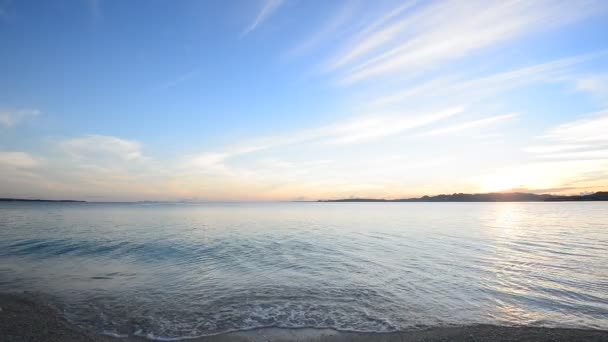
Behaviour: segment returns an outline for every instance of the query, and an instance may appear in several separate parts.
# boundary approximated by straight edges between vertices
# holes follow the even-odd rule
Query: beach
[[[608,331],[595,330],[534,327],[512,327],[488,325],[472,325],[474,326],[425,328],[389,333],[360,333],[340,332],[328,329],[296,329],[264,328],[189,339],[194,342],[199,341],[217,342],[248,341],[254,342],[269,341],[330,341],[334,342],[357,341],[397,341],[428,342],[451,341],[459,342],[490,341],[537,341],[541,342],[580,341],[608,341]],[[64,319],[60,313],[44,301],[43,296],[30,293],[0,294],[0,340],[8,342],[86,342],[147,341],[142,337],[118,337],[106,336],[74,326]]]

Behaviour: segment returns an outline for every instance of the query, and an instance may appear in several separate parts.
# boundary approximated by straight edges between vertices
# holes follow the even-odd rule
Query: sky
[[[526,191],[536,193],[575,194],[608,190],[608,2],[604,0],[402,1],[217,0],[213,1],[56,0],[52,1],[0,0],[0,197],[118,201],[248,201],[311,200],[358,197],[399,198],[460,192]]]

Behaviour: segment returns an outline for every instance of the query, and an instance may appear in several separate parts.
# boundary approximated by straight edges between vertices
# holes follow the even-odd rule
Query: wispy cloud
[[[431,130],[427,132],[422,133],[418,135],[422,137],[444,135],[462,131],[465,131],[473,128],[477,129],[481,127],[495,124],[506,121],[511,120],[519,116],[517,112],[508,114],[490,117],[471,121],[453,125],[436,129]]]
[[[309,144],[334,145],[357,144],[395,135],[447,119],[463,112],[464,107],[454,107],[443,110],[421,114],[379,115],[368,115],[341,121],[311,129],[306,129],[288,134],[260,138],[229,147],[221,152],[204,153],[190,157],[191,165],[216,168],[223,168],[222,163],[229,158],[270,149],[305,143]]]
[[[298,182],[312,186],[311,182],[317,184],[328,177],[326,166],[330,162],[326,160],[319,161],[301,160],[294,162],[269,157],[276,153],[291,149],[315,150],[342,149],[348,145],[378,142],[385,138],[409,132],[422,127],[448,119],[465,111],[461,106],[422,114],[378,115],[369,115],[344,120],[315,128],[301,130],[282,135],[263,137],[243,142],[214,151],[206,151],[181,158],[174,173],[181,179],[172,181],[175,187],[191,187],[195,184],[202,186],[200,179],[212,179],[216,182],[239,184],[243,187],[256,185],[259,192],[268,191],[268,187],[279,186],[286,187],[289,183]],[[334,173],[343,173],[341,167],[348,167],[348,163],[342,163],[337,169],[341,171],[330,172],[329,177]],[[382,170],[395,170],[395,165],[389,168],[383,165]],[[402,164],[411,170],[413,163]],[[238,160],[247,160],[246,164],[240,164]],[[360,165],[353,165],[353,169],[360,169]],[[205,186],[207,192],[212,189]],[[432,163],[437,162],[436,157]]]
[[[405,131],[424,126],[443,120],[463,112],[464,108],[460,107],[456,107],[434,113],[430,113],[423,115],[397,115],[375,116],[359,119],[336,125],[330,127],[331,137],[328,142],[332,144],[341,144],[356,143],[393,135],[401,133]]]
[[[92,198],[110,200],[134,200],[152,196],[167,198],[163,191],[168,175],[165,171],[167,166],[145,156],[139,142],[106,135],[88,135],[78,137],[51,141],[41,152],[46,157],[42,160],[35,155],[19,152],[0,153],[0,166],[10,164],[14,169],[18,167],[25,171],[14,172],[9,168],[0,168],[0,174],[13,182],[9,185],[8,193],[25,194],[38,197]]]
[[[605,147],[604,149],[596,150],[584,150],[578,151],[566,152],[547,154],[543,154],[538,156],[539,159],[545,159],[561,161],[576,160],[608,160],[608,148]]]
[[[526,152],[537,154],[537,159],[531,163],[519,163],[515,166],[500,168],[494,173],[471,180],[470,184],[479,184],[478,191],[496,191],[516,188],[537,189],[553,189],[557,192],[571,192],[584,187],[599,189],[597,183],[589,182],[575,186],[564,186],[576,182],[584,172],[602,170],[608,161],[607,145],[598,141],[604,138],[605,111],[548,129],[541,139],[548,144],[552,144],[554,148],[544,147],[532,148]],[[445,135],[509,121],[518,117],[518,113],[512,113],[452,124],[429,131],[420,133],[420,129],[431,123],[441,123],[462,112],[462,108],[418,116],[413,121],[402,118],[404,124],[400,125],[395,117],[383,116],[349,120],[290,135],[296,140],[283,137],[265,139],[267,144],[251,143],[260,148],[276,148],[289,144],[307,141],[306,146],[310,146],[311,141],[329,145],[358,143],[389,136],[412,129],[414,135]],[[324,194],[322,188],[318,188],[320,180],[324,179],[324,186],[330,186],[334,192],[326,197],[344,197],[350,195],[397,196],[399,187],[404,185],[402,178],[428,181],[430,170],[446,161],[431,156],[414,162],[408,154],[364,159],[367,167],[362,171],[346,175],[343,170],[359,170],[362,166],[352,161],[335,163],[336,168],[325,169],[313,176],[317,183],[305,183],[319,194]],[[267,168],[243,170],[230,164],[230,159],[241,155],[227,153],[208,155],[205,160],[215,164],[219,162],[222,167],[216,168],[225,179],[257,179],[263,184],[269,180],[259,180],[259,173],[274,174],[277,181],[290,164],[295,171],[303,166],[284,162],[271,164]],[[453,178],[451,183],[424,189],[414,182],[406,194],[419,194],[431,191],[443,191],[458,184]],[[425,170],[425,176],[419,179],[413,171],[412,166]],[[245,153],[262,151],[256,148],[233,150]],[[331,174],[341,174],[341,180],[331,178]],[[391,185],[394,175],[400,175],[400,179]]]
[[[549,83],[572,83],[577,76],[576,68],[589,61],[602,59],[606,57],[606,51],[570,57],[494,73],[489,75],[481,75],[459,74],[447,75],[421,82],[408,88],[383,95],[370,101],[370,106],[377,107],[389,106],[426,98],[457,99],[462,102],[477,101],[502,94],[508,91],[536,84]]]
[[[40,114],[40,111],[32,109],[23,109],[19,110],[0,110],[0,125],[9,128],[17,125],[27,120],[37,116]]]
[[[545,145],[533,146],[527,147],[523,149],[525,152],[539,154],[553,153],[560,152],[578,150],[583,150],[592,147],[592,145],[584,144],[574,144],[570,145],[568,144],[564,145],[563,143],[559,145]]]
[[[364,55],[374,49],[394,39],[403,25],[395,25],[379,30],[377,30],[407,10],[415,6],[420,1],[408,1],[390,11],[364,28],[351,39],[352,43],[351,47],[341,54],[336,57],[329,64],[328,69],[335,69],[341,67],[350,62]]]
[[[608,110],[590,114],[580,119],[565,123],[559,125],[549,129],[546,133],[538,137],[542,145],[531,146],[524,148],[524,151],[533,155],[539,159],[560,160],[558,161],[571,160],[608,160],[608,121]]]
[[[585,116],[584,118],[562,124],[550,129],[542,138],[564,142],[608,142],[608,114],[608,110],[604,110]]]
[[[608,111],[564,120],[561,124],[546,128],[557,116],[549,117],[556,96],[573,96],[574,100],[564,98],[565,108],[594,108],[597,98],[603,107],[608,95],[605,62],[608,52],[588,53],[589,46],[603,46],[601,41],[565,49],[560,45],[539,53],[525,54],[524,48],[533,44],[533,39],[515,47],[514,58],[499,56],[514,40],[559,27],[607,10],[608,3],[600,0],[507,0],[503,1],[465,0],[429,1],[409,0],[379,3],[351,2],[319,6],[306,4],[306,10],[320,11],[290,18],[299,27],[265,41],[265,48],[291,49],[283,54],[305,68],[309,60],[321,77],[301,82],[277,102],[273,88],[282,86],[293,76],[287,68],[258,71],[270,76],[255,95],[269,105],[269,114],[260,116],[259,126],[249,128],[247,120],[231,122],[228,129],[252,128],[251,135],[226,145],[209,147],[207,141],[222,141],[213,137],[200,138],[188,130],[181,144],[189,143],[188,152],[162,157],[140,140],[106,135],[79,135],[38,145],[36,151],[0,151],[0,176],[13,190],[81,196],[98,195],[108,199],[204,198],[209,199],[286,199],[301,195],[310,198],[360,196],[394,197],[453,191],[480,191],[518,188],[569,191],[604,181],[608,164]],[[242,38],[264,26],[289,4],[282,0],[258,0],[260,7],[240,33]],[[187,70],[182,74],[176,74],[149,88],[161,90],[194,86],[200,69]],[[40,114],[35,110],[0,110],[0,129],[16,126]],[[297,101],[320,94],[292,112],[300,126],[284,130],[286,121],[274,120],[275,116],[292,114],[286,106],[297,91]],[[101,0],[84,0],[92,17],[101,18]],[[240,98],[243,89],[220,89],[222,96]],[[518,95],[531,88],[542,89],[538,98]],[[248,116],[247,99],[232,108]],[[258,136],[254,133],[261,126],[276,133]],[[309,28],[303,40],[284,42]],[[597,180],[582,177],[590,171]],[[304,109],[315,114],[305,118]],[[307,55],[306,59],[295,61],[295,57]],[[249,73],[233,77],[253,77]]]
[[[128,161],[141,160],[143,157],[140,142],[118,138],[113,136],[92,135],[65,140],[58,143],[62,151],[75,158],[83,160],[112,161]]]
[[[310,52],[314,49],[319,47],[322,43],[326,43],[328,41],[335,41],[343,36],[344,32],[348,27],[353,16],[357,14],[355,10],[357,6],[354,5],[353,2],[345,2],[336,13],[332,14],[314,33],[288,50],[283,56],[288,58],[300,56]]]
[[[38,160],[33,157],[29,154],[24,152],[17,152],[9,151],[11,152],[4,151],[0,151],[0,166],[10,167],[15,168],[31,168],[35,167],[39,164]]]
[[[44,164],[44,159],[35,156],[30,153],[21,151],[0,151],[0,179],[2,179],[2,183],[0,187],[1,196],[6,197],[30,197],[32,191],[39,194],[49,190],[45,185],[46,179],[39,174],[44,174],[48,172]],[[32,196],[45,197],[39,195]]]
[[[592,75],[583,75],[576,77],[574,81],[576,90],[589,93],[601,101],[608,102],[608,73],[598,74],[597,73]]]
[[[496,191],[509,191],[515,189],[556,189],[556,192],[575,192],[583,187],[588,186],[593,190],[597,191],[606,187],[605,182],[605,171],[608,166],[608,161],[604,160],[590,159],[582,159],[578,160],[546,160],[506,167],[502,167],[495,171],[486,175],[476,176],[475,182],[480,186],[479,191],[485,192]],[[604,176],[589,182],[581,182],[581,177],[589,173],[603,173]],[[577,184],[571,187],[570,184]]]
[[[265,0],[264,4],[261,10],[258,14],[253,22],[241,33],[241,38],[253,31],[266,20],[278,10],[284,2],[284,0]]]
[[[409,2],[398,7],[364,29],[328,63],[328,71],[340,71],[342,83],[351,83],[371,78],[399,73],[418,72],[457,59],[470,55],[482,49],[502,43],[523,35],[565,25],[605,10],[607,6],[600,1],[571,2],[567,1],[502,1],[498,2],[476,1],[458,1],[454,0],[417,6],[415,11],[407,11],[417,3]]]

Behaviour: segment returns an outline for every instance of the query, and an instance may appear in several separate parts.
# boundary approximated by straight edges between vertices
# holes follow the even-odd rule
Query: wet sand
[[[573,329],[529,327],[510,327],[486,325],[475,325],[460,327],[432,328],[391,333],[348,333],[325,329],[290,329],[268,328],[237,332],[189,340],[195,342],[216,342],[307,341],[340,342],[353,341],[380,341],[443,342],[452,341],[457,342],[502,341],[506,342],[525,341],[559,342],[566,341],[608,341],[608,331]],[[113,342],[122,341],[127,342],[148,341],[142,338],[132,337],[118,339],[101,335],[75,327],[63,319],[57,311],[45,303],[41,296],[29,294],[0,294],[0,342]]]

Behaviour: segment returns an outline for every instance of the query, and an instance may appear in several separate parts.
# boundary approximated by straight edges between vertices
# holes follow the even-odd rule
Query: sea
[[[306,202],[257,203],[46,203],[2,202],[0,206],[0,292],[23,292],[43,294],[69,321],[100,333],[116,336],[141,336],[151,339],[179,339],[266,327],[331,329],[344,331],[384,333],[420,328],[487,324],[608,329],[608,202],[452,203],[328,203]]]

